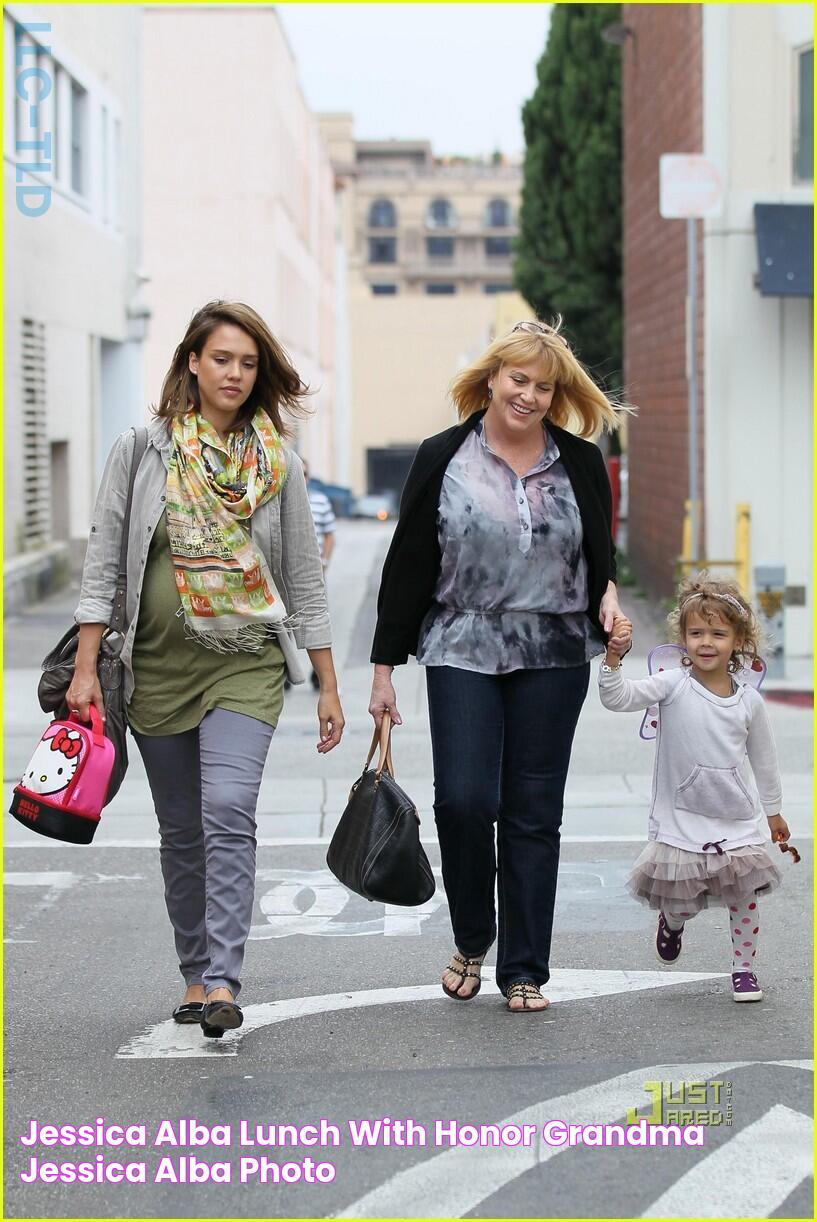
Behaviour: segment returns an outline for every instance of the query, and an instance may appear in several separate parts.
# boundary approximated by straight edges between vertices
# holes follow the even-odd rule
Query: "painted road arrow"
[[[154,1025],[122,1046],[116,1053],[117,1058],[145,1059],[220,1056],[235,1056],[247,1035],[269,1026],[310,1015],[374,1006],[401,1004],[424,1001],[444,1001],[439,983],[423,985],[377,989],[293,998],[246,1006],[243,1010],[244,1022],[240,1029],[226,1032],[221,1040],[205,1040],[197,1026],[180,1026],[170,1019]],[[701,973],[580,969],[555,970],[547,984],[546,993],[554,1004],[717,979],[724,973]],[[493,978],[493,969],[483,968],[482,994],[498,996],[499,991]],[[539,1023],[555,1020],[539,1019]]]

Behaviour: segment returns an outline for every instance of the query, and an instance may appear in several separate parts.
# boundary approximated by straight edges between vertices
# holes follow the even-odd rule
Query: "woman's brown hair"
[[[310,412],[303,400],[310,392],[291,363],[286,353],[258,313],[246,304],[216,300],[205,304],[193,315],[183,339],[176,349],[169,369],[163,381],[159,402],[154,411],[157,416],[167,419],[185,414],[192,404],[198,410],[200,402],[197,376],[189,370],[189,356],[192,351],[200,357],[208,338],[215,328],[223,324],[238,326],[254,340],[258,349],[258,373],[251,393],[238,414],[233,429],[243,428],[251,419],[258,407],[265,411],[280,434],[286,438],[290,431],[283,418],[284,411],[290,416],[305,417]]]
[[[553,399],[547,417],[549,421],[585,438],[594,438],[604,429],[612,430],[617,427],[619,414],[634,411],[631,406],[609,399],[596,384],[572,352],[565,338],[560,333],[561,317],[552,325],[530,320],[518,323],[510,333],[495,339],[477,359],[458,373],[451,384],[450,393],[461,421],[489,405],[488,381],[502,366],[511,363],[526,364],[534,360],[541,362],[544,377],[555,384]]]

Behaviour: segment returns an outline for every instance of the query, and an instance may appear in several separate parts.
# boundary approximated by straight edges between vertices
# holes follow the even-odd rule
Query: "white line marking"
[[[461,1218],[514,1179],[573,1146],[550,1147],[541,1142],[537,1146],[508,1148],[496,1147],[472,1148],[455,1147],[436,1155],[398,1173],[333,1216],[340,1218]],[[568,1124],[608,1123],[623,1119],[628,1106],[643,1106],[644,1082],[650,1080],[704,1080],[755,1063],[742,1061],[691,1065],[662,1065],[646,1067],[562,1096],[545,1100],[494,1123],[515,1124],[533,1123],[540,1127],[550,1119],[559,1119]]]
[[[811,1118],[778,1103],[699,1161],[651,1204],[641,1217],[686,1218],[693,1201],[695,1216],[702,1218],[768,1218],[812,1171],[813,1125]]]
[[[169,1020],[156,1024],[121,1047],[116,1054],[117,1058],[140,1059],[222,1056],[236,1056],[244,1036],[262,1028],[309,1015],[373,1006],[428,1001],[441,1001],[448,1005],[437,982],[427,985],[407,986],[302,997],[250,1005],[243,1009],[244,1023],[239,1030],[228,1032],[220,1041],[205,1040],[196,1026],[181,1026]],[[723,973],[692,973],[657,971],[601,971],[586,969],[555,970],[546,987],[546,993],[554,1003],[558,1003],[716,979]],[[483,972],[483,995],[499,996],[499,991],[493,979],[493,969],[485,968]]]
[[[57,891],[69,889],[81,881],[81,876],[70,872],[46,871],[39,872],[7,872],[4,876],[5,884],[11,886],[36,887],[45,887]]]
[[[59,898],[82,881],[82,876],[71,872],[51,871],[36,871],[34,872],[9,872],[4,875],[4,882],[6,886],[32,887],[45,889],[43,896],[26,915],[23,919],[13,922],[10,932],[21,932],[23,927],[54,905]]]
[[[17,841],[5,839],[4,846],[7,850],[56,850],[81,851],[86,854],[90,851],[96,850],[130,848],[159,848],[159,837],[123,838],[97,841],[88,845],[75,845],[42,837],[36,840]],[[561,844],[646,843],[646,834],[620,835],[568,835],[561,835]],[[260,837],[257,841],[258,847],[271,847],[328,846],[332,837]],[[436,846],[436,837],[420,837],[423,845]],[[812,839],[810,835],[800,833],[800,839]]]

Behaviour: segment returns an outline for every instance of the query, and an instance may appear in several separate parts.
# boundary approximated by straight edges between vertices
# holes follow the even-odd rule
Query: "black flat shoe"
[[[202,1014],[204,1007],[204,1003],[200,1002],[181,1003],[172,1013],[172,1017],[175,1022],[179,1024],[196,1024],[200,1023]]]
[[[221,1039],[224,1034],[224,1028],[221,1027],[211,1026],[203,1022],[201,1024],[202,1035],[208,1038]]]
[[[213,1031],[207,1028],[216,1030],[221,1034],[226,1030],[239,1028],[243,1022],[243,1014],[240,1007],[236,1003],[227,1001],[205,1002],[200,1020],[204,1034],[214,1038]]]

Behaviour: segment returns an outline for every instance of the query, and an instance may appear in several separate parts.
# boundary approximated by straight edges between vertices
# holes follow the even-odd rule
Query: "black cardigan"
[[[421,624],[432,602],[441,566],[441,553],[438,540],[437,515],[443,478],[449,461],[485,413],[480,411],[460,424],[421,442],[402,492],[398,523],[384,563],[377,603],[377,620],[371,656],[372,663],[400,665],[417,652]],[[596,445],[548,423],[572,486],[583,524],[583,548],[587,564],[589,606],[587,614],[603,633],[597,612],[609,580],[616,580],[615,547],[611,536],[612,498],[604,458]]]

